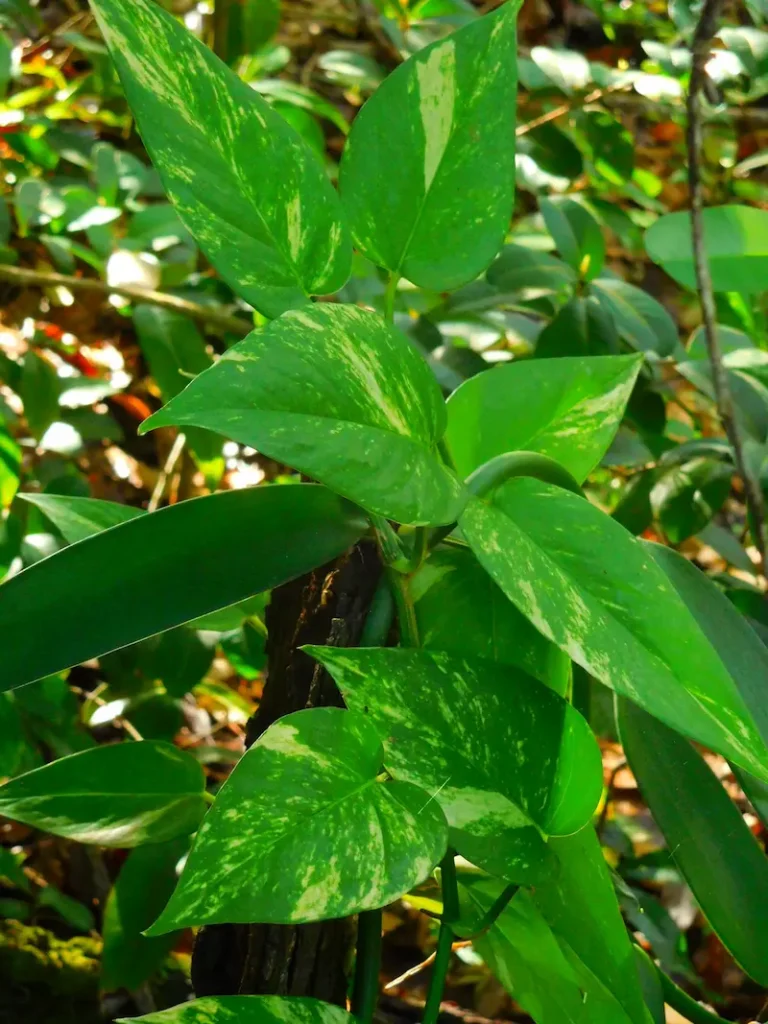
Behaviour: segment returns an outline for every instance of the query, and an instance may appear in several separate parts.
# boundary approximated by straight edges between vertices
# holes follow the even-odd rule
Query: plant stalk
[[[736,420],[733,400],[716,328],[716,308],[709,264],[707,260],[703,217],[704,201],[700,167],[700,158],[703,142],[700,96],[707,83],[706,65],[723,5],[723,0],[704,0],[692,43],[692,62],[687,101],[687,120],[688,178],[691,208],[692,243],[696,280],[701,301],[704,332],[711,368],[717,410],[732,449],[737,473],[741,480],[754,543],[759,553],[762,575],[766,576],[766,538],[764,501],[759,482],[754,479],[747,465],[740,428]]]
[[[83,278],[51,272],[36,271],[25,268],[2,265],[0,269],[0,279],[20,285],[38,285],[42,287],[64,287],[70,290],[97,292],[104,296],[115,294],[140,302],[178,312],[206,326],[219,328],[243,337],[253,329],[253,325],[243,318],[224,313],[173,295],[133,286],[114,286],[93,278]]]
[[[409,578],[396,570],[387,567],[386,572],[392,588],[399,625],[401,646],[405,647],[418,648],[420,644],[418,628],[414,605],[410,589],[410,582]]]
[[[453,924],[457,921],[459,913],[458,887],[453,850],[449,848],[441,863],[441,880],[443,904],[443,910],[432,975],[422,1019],[422,1024],[437,1024],[446,980],[450,962],[454,937]]]
[[[379,990],[379,971],[381,959],[382,935],[382,910],[363,911],[358,915],[357,950],[355,973],[351,1003],[352,1013],[361,1024],[372,1024],[378,1000]]]
[[[725,1024],[722,1018],[708,1010],[672,981],[661,969],[657,968],[659,978],[665,1002],[680,1014],[693,1024]]]
[[[384,296],[383,309],[383,314],[385,321],[392,323],[394,320],[394,306],[397,288],[400,278],[398,274],[391,272],[389,277]]]

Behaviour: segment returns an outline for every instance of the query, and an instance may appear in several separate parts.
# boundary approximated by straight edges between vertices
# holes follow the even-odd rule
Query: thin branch
[[[186,439],[185,434],[180,432],[175,439],[162,470],[159,475],[146,510],[153,513],[157,508],[165,490],[168,479],[173,472],[178,461],[182,454]]]
[[[198,322],[243,336],[253,329],[253,325],[243,318],[227,314],[173,295],[135,286],[111,285],[96,279],[78,277],[5,265],[0,265],[0,279],[21,285],[38,285],[42,287],[63,287],[75,291],[91,291],[105,296],[113,294],[181,313]]]
[[[706,254],[703,213],[704,203],[700,166],[703,136],[701,119],[700,96],[706,82],[706,66],[724,0],[705,0],[692,42],[692,63],[687,103],[688,119],[686,137],[688,152],[688,178],[690,195],[692,240],[696,279],[701,301],[704,332],[712,373],[714,393],[719,416],[733,451],[737,474],[741,478],[754,543],[760,555],[762,574],[766,574],[766,539],[763,495],[758,481],[753,478],[747,466],[740,429],[735,417],[734,405],[716,328],[716,310],[710,269]]]

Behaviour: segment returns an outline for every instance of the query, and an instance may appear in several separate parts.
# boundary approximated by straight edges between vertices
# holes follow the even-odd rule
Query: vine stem
[[[437,1024],[452,951],[454,936],[453,926],[459,915],[458,885],[453,850],[449,848],[441,863],[441,880],[443,903],[443,911],[434,962],[433,971],[421,1024]]]
[[[414,604],[410,590],[410,582],[409,577],[391,568],[387,568],[386,572],[391,585],[397,612],[400,635],[400,642],[402,647],[418,648],[420,644],[418,628]]]
[[[391,324],[394,320],[394,306],[397,288],[400,278],[395,272],[391,272],[389,277],[384,296],[383,311],[384,319]]]
[[[253,329],[253,325],[243,318],[229,315],[174,295],[134,286],[114,286],[93,278],[83,278],[51,272],[37,271],[20,267],[1,265],[0,270],[0,279],[21,285],[38,285],[42,287],[64,287],[70,290],[91,291],[105,296],[115,294],[140,302],[181,313],[201,323],[244,336]]]
[[[693,1024],[725,1024],[722,1018],[708,1010],[672,981],[661,969],[657,968],[659,978],[662,990],[664,1001],[675,1010]]]
[[[742,483],[754,543],[759,553],[761,573],[766,576],[766,547],[765,512],[762,491],[747,466],[740,429],[735,417],[734,405],[716,328],[716,310],[710,269],[706,254],[703,213],[704,201],[700,167],[700,157],[703,139],[700,96],[707,82],[706,65],[722,9],[724,0],[704,0],[692,42],[692,62],[687,101],[687,120],[688,178],[691,208],[692,245],[696,280],[701,302],[704,333],[710,362],[717,410],[732,449],[737,473]]]

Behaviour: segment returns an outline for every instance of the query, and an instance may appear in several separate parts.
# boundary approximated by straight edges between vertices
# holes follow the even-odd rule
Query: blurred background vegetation
[[[166,199],[132,123],[117,77],[85,0],[0,0],[0,548],[0,576],[16,572],[82,536],[82,525],[46,500],[51,495],[95,497],[149,510],[202,493],[287,479],[285,467],[205,432],[162,430],[138,438],[137,424],[261,320],[215,275]],[[768,623],[753,550],[745,547],[746,513],[716,413],[698,302],[648,259],[642,235],[661,213],[688,208],[683,101],[697,4],[689,0],[525,0],[520,17],[517,200],[507,246],[483,278],[448,296],[400,284],[395,320],[427,358],[446,394],[470,376],[504,360],[640,350],[648,356],[618,439],[588,485],[590,496],[634,532],[675,546],[714,576],[763,637]],[[0,821],[0,1022],[88,1023],[179,1003],[189,992],[190,933],[170,943],[139,936],[169,894],[181,848],[150,864],[151,852],[100,851]],[[262,597],[0,697],[0,779],[98,743],[142,737],[172,740],[201,759],[213,793],[243,750],[245,727],[262,694],[268,597]],[[162,0],[302,134],[334,179],[348,126],[365,99],[403,58],[496,5],[459,0]],[[589,713],[604,750],[606,793],[599,829],[630,927],[670,974],[729,1019],[750,1020],[764,1011],[764,994],[743,976],[704,921],[642,801],[617,743],[610,706],[595,688]],[[704,173],[709,202],[768,206],[768,4],[766,0],[732,3],[708,68]],[[765,299],[735,292],[718,294],[719,331],[752,473],[768,485],[768,328]],[[386,912],[385,969],[391,1020],[417,1020],[429,967],[401,977],[434,949],[434,929],[406,900]],[[468,943],[456,951],[448,995],[459,1021],[527,1020]],[[341,299],[380,308],[386,282],[358,256]],[[722,759],[710,759],[763,845],[767,834]],[[564,220],[574,228],[571,246],[557,230]]]

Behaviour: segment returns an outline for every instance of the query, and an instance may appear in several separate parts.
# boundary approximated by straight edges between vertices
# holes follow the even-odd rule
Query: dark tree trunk
[[[247,726],[247,746],[282,716],[307,707],[342,706],[342,699],[330,676],[298,648],[304,644],[357,645],[382,570],[375,547],[365,542],[335,561],[275,590],[267,612],[267,677],[261,704]],[[261,994],[312,996],[341,1006],[345,1004],[354,931],[350,919],[297,926],[267,925],[216,925],[203,928],[197,939],[192,962],[192,980],[196,995]]]

